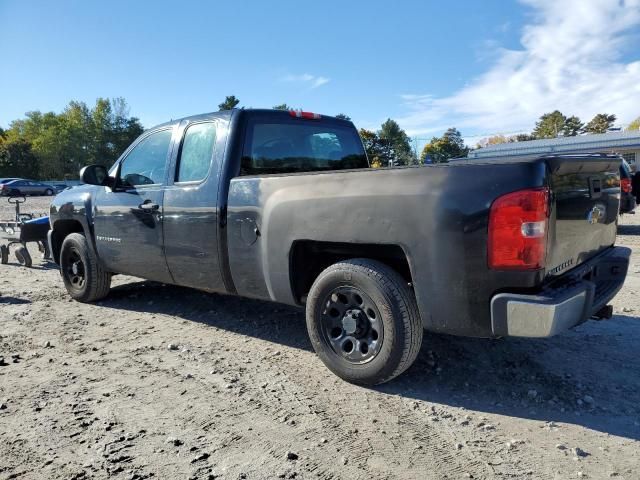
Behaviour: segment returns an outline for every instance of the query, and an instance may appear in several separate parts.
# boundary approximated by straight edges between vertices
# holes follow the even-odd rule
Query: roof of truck
[[[198,114],[175,119],[154,126],[147,130],[149,130],[177,124],[185,120],[192,121],[202,121],[211,120],[217,118],[223,118],[228,119],[236,112],[251,112],[249,113],[284,115],[291,116],[290,112],[294,112],[298,110],[287,110],[242,108],[238,109],[234,108],[235,109]],[[321,118],[331,119],[332,121],[343,122],[346,124],[351,124],[351,121],[340,119],[329,115],[319,114]]]

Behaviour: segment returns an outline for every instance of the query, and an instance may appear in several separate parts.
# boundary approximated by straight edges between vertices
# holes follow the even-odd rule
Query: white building
[[[595,134],[518,142],[493,145],[470,151],[467,157],[479,159],[490,157],[508,156],[512,155],[535,156],[554,153],[582,152],[599,153],[613,153],[622,155],[629,163],[634,171],[640,166],[640,131],[611,132],[603,134]]]

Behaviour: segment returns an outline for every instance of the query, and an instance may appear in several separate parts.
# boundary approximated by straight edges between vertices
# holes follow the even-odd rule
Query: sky
[[[599,112],[615,113],[622,125],[640,116],[640,0],[588,0],[380,1],[376,0],[307,2],[296,0],[141,2],[111,0],[107,2],[0,0],[0,126],[4,128],[30,110],[61,111],[71,99],[93,104],[97,97],[124,97],[145,127],[183,116],[214,111],[226,95],[236,95],[244,107],[268,107],[283,103],[312,112],[349,115],[357,126],[376,130],[388,117],[397,120],[411,137],[430,138],[455,125],[466,138],[530,131],[540,115],[555,109],[588,120]]]

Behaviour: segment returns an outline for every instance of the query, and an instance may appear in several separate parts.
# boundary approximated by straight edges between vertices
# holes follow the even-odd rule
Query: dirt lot
[[[0,478],[43,479],[121,478],[125,479],[240,478],[405,479],[510,478],[553,479],[586,478],[640,479],[640,300],[640,215],[624,217],[618,242],[636,249],[626,286],[614,301],[616,316],[609,322],[589,322],[571,332],[546,340],[486,340],[427,335],[415,366],[394,382],[375,389],[354,387],[335,378],[316,358],[307,339],[303,312],[280,305],[204,293],[125,277],[115,277],[111,296],[96,306],[70,302],[55,267],[34,256],[34,269],[25,269],[14,263],[0,266],[0,381]],[[45,208],[46,199],[32,199],[30,209]],[[0,198],[0,217],[11,215]]]

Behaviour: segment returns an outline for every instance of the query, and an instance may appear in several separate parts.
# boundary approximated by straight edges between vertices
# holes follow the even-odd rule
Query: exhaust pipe
[[[612,318],[613,314],[613,306],[611,305],[605,305],[592,316],[593,319],[600,320],[607,320]]]

